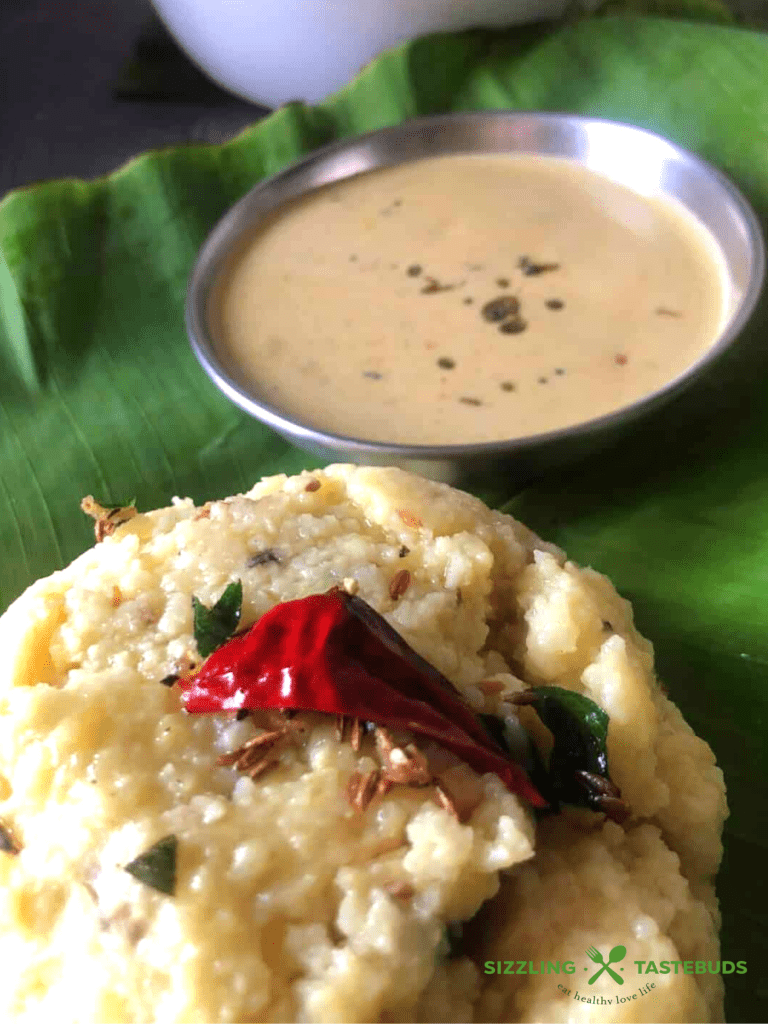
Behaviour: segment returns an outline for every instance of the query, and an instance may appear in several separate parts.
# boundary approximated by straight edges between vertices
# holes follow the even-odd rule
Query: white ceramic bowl
[[[353,78],[364,64],[391,45],[426,33],[484,26],[495,27],[555,17],[561,14],[570,0],[152,0],[163,22],[192,60],[216,82],[243,98],[272,107],[291,100],[318,101]]]

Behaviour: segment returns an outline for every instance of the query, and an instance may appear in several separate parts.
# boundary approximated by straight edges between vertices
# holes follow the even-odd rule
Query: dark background
[[[223,142],[264,114],[265,110],[231,96],[208,81],[182,54],[155,18],[149,0],[0,0],[0,197],[11,188],[43,179],[70,176],[90,178],[107,172],[143,150],[186,142]],[[768,24],[768,0],[731,0],[731,6],[748,21]]]
[[[264,114],[264,109],[231,96],[208,81],[181,53],[155,18],[149,0],[0,0],[0,196],[17,186],[43,179],[70,176],[89,178],[104,174],[144,150],[190,141],[222,142]]]

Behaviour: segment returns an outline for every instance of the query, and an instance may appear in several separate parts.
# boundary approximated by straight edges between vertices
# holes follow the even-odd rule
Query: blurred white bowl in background
[[[495,27],[559,16],[569,0],[152,0],[164,23],[190,58],[220,85],[243,98],[272,107],[291,100],[318,101],[350,80],[371,58],[396,43],[425,33],[483,26]]]

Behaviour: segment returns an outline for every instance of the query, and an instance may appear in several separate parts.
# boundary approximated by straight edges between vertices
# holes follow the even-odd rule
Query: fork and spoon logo
[[[590,946],[586,951],[587,957],[600,967],[598,971],[588,980],[588,984],[592,985],[606,970],[610,976],[619,984],[624,984],[624,979],[612,969],[610,965],[617,963],[625,958],[627,951],[623,945],[616,945],[610,950],[607,962],[604,960],[602,955],[596,947]]]

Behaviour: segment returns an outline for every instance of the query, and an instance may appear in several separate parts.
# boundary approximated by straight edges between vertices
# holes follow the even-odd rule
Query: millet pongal
[[[630,960],[717,960],[719,916],[712,880],[719,864],[725,804],[723,779],[708,745],[696,737],[654,679],[651,645],[634,630],[630,608],[601,574],[575,566],[520,524],[461,492],[396,470],[333,466],[307,474],[266,478],[246,494],[196,508],[190,500],[125,519],[66,569],[29,587],[0,620],[0,821],[5,839],[0,846],[0,1017],[22,1024],[52,1017],[61,1022],[406,1021],[722,1020],[722,987],[719,975],[665,975],[646,998],[618,1006],[583,1006],[559,991],[556,977],[486,977],[481,966],[487,958],[568,961],[593,945],[604,952],[621,942]],[[278,604],[345,587],[381,615],[416,653],[450,681],[472,711],[519,729],[515,696],[546,684],[587,696],[609,715],[607,748],[610,773],[631,813],[620,825],[598,813],[537,815],[495,772],[472,771],[434,742],[322,713],[186,713],[183,690],[200,666],[193,599],[203,618],[238,580],[242,588],[237,631],[250,627]],[[471,918],[483,923],[470,944],[448,941]],[[615,994],[605,974],[592,987],[596,994]],[[401,783],[381,781],[399,763]]]

